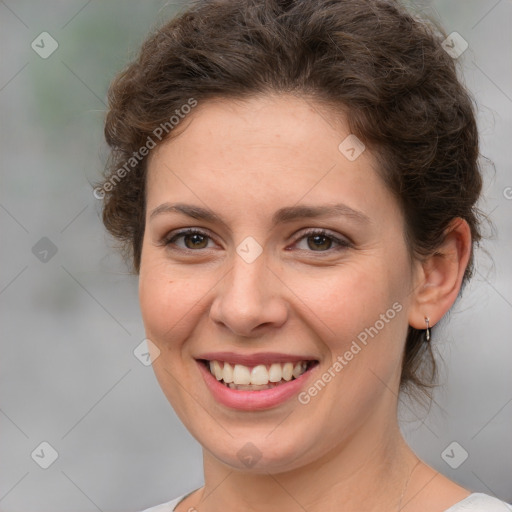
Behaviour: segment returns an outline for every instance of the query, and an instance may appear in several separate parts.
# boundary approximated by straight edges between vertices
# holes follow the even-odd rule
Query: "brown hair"
[[[139,271],[145,220],[146,157],[140,155],[150,139],[156,144],[155,129],[166,126],[164,139],[172,137],[170,117],[185,112],[184,106],[192,100],[201,103],[216,97],[241,99],[260,94],[287,93],[310,98],[344,112],[350,129],[379,159],[383,178],[401,206],[407,225],[405,236],[412,255],[419,257],[432,254],[442,241],[447,226],[456,216],[468,221],[474,244],[481,239],[476,203],[483,185],[478,165],[478,136],[471,96],[458,80],[454,62],[440,44],[446,35],[430,23],[420,20],[394,1],[376,0],[206,0],[193,3],[184,12],[161,27],[144,42],[138,58],[116,77],[109,90],[109,108],[104,133],[112,151],[100,192],[104,199],[103,222],[110,233],[120,241],[135,270]],[[424,331],[409,327],[403,362],[401,385],[412,383],[424,391],[432,384],[436,369],[430,344],[424,342]],[[472,254],[463,281],[470,277],[473,265]]]

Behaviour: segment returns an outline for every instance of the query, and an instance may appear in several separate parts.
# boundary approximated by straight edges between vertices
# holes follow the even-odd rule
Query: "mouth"
[[[258,391],[275,388],[297,379],[318,363],[316,360],[303,360],[295,362],[277,362],[270,364],[260,364],[253,366],[248,366],[241,364],[231,364],[227,361],[211,360],[204,360],[199,360],[209,371],[212,376],[214,376],[219,383],[233,390],[250,391]]]
[[[311,359],[303,359],[299,357],[271,354],[244,357],[226,353],[205,355],[196,360],[204,381],[212,396],[217,402],[229,408],[244,411],[255,411],[275,408],[289,400],[303,389],[319,364],[319,360]]]

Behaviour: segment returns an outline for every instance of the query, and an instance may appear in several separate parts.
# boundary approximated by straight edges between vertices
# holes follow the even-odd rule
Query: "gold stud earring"
[[[426,341],[429,342],[430,340],[430,327],[429,322],[430,322],[428,317],[425,317],[426,327]]]

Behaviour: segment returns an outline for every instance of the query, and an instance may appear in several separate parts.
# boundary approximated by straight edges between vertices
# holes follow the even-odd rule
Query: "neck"
[[[285,510],[306,510],[316,512],[342,509],[347,512],[397,511],[410,473],[418,459],[406,444],[394,419],[384,429],[381,421],[374,424],[368,422],[353,435],[313,462],[290,471],[276,474],[256,474],[237,471],[205,453],[204,462],[205,486],[194,501],[204,512],[224,512],[228,510],[238,510],[275,512]]]

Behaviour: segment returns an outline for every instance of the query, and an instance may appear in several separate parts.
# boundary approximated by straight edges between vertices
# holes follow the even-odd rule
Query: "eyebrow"
[[[284,207],[276,211],[272,218],[272,228],[281,223],[286,223],[301,219],[335,216],[345,216],[366,224],[371,222],[370,218],[361,211],[355,210],[344,204],[341,203],[332,205],[306,206],[296,206]],[[152,210],[150,216],[150,220],[161,214],[170,213],[180,213],[195,219],[220,224],[227,227],[226,222],[217,214],[210,209],[183,203],[163,203]]]

